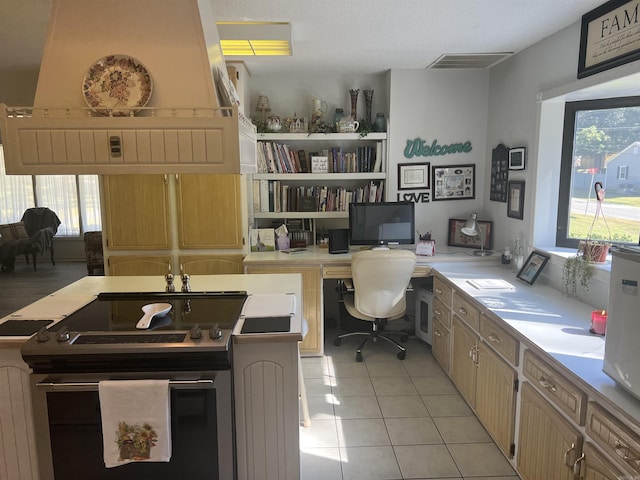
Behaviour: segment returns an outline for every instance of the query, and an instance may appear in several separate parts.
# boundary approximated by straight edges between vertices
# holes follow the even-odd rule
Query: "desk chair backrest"
[[[354,305],[357,310],[369,316],[377,318],[389,318],[403,314],[406,307],[405,290],[409,283],[416,265],[416,255],[410,251],[397,249],[399,250],[369,250],[353,253],[351,264],[354,287]]]

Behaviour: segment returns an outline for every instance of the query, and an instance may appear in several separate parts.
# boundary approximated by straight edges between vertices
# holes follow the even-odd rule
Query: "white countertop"
[[[562,294],[559,290],[544,284],[541,277],[531,286],[519,280],[511,270],[497,263],[493,267],[486,264],[432,263],[431,267],[504,321],[521,340],[545,352],[572,374],[574,378],[588,394],[611,402],[640,423],[640,401],[620,387],[602,370],[605,344],[604,337],[589,332],[592,307]],[[505,280],[514,288],[496,289],[479,289],[468,282],[481,279]]]
[[[165,292],[165,278],[154,276],[87,276],[19,310],[0,319],[0,323],[13,319],[53,319],[54,324],[94,299],[100,292]],[[254,275],[239,274],[237,275],[192,275],[189,281],[193,292],[203,292],[245,291],[249,294],[270,294],[293,293],[298,300],[295,304],[295,314],[292,318],[289,333],[279,333],[241,334],[242,320],[237,322],[234,332],[234,342],[240,337],[253,341],[267,340],[291,334],[294,338],[301,337],[302,328],[301,275],[295,274]],[[0,348],[14,348],[30,337],[20,336],[0,336]]]

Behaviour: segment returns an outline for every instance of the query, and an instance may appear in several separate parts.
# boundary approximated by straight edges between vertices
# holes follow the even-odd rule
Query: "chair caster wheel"
[[[406,356],[406,351],[401,351],[397,353],[397,358],[401,360],[404,360]]]
[[[401,342],[406,343],[408,341],[409,337],[408,335],[404,335],[402,336],[401,337]]]
[[[335,340],[334,338],[333,344],[336,346],[340,346],[341,344],[341,340],[343,339],[337,338]]]
[[[363,360],[362,354],[359,352],[357,352],[356,355],[356,361],[358,362],[362,362]]]

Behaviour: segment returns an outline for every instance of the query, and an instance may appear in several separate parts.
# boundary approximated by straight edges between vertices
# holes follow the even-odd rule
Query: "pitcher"
[[[313,115],[319,117],[317,118],[322,118],[327,110],[328,108],[327,104],[324,100],[316,98],[314,98],[313,101]]]

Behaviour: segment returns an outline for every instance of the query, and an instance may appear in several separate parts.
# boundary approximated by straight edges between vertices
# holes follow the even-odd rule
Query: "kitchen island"
[[[252,471],[287,471],[287,478],[299,478],[298,342],[302,339],[301,280],[298,274],[284,274],[276,276],[246,275],[191,276],[191,288],[193,292],[231,292],[244,291],[251,295],[291,293],[297,298],[288,331],[242,334],[243,320],[239,320],[233,329],[232,342],[236,436],[237,471],[239,479],[252,478]],[[5,336],[0,339],[0,480],[38,479],[38,457],[32,411],[29,367],[21,360],[20,347],[29,337]],[[161,277],[86,277],[0,320],[1,324],[9,320],[50,319],[57,323],[95,298],[97,294],[105,292],[164,292],[165,280]],[[269,388],[264,389],[261,397],[254,395],[260,386],[269,384]]]

